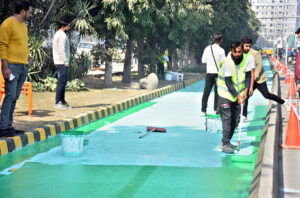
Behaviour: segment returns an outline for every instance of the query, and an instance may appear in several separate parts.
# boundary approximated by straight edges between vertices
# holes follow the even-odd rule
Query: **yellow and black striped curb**
[[[109,116],[137,105],[154,99],[183,88],[201,80],[200,75],[199,77],[184,81],[158,89],[146,94],[120,102],[120,103],[103,108],[80,115],[72,119],[64,120],[63,121],[47,125],[43,127],[34,129],[24,133],[25,134],[15,136],[0,140],[0,155],[4,155],[15,150],[20,149],[24,147],[46,139],[50,136],[54,136],[65,131],[73,129],[78,127],[98,120]]]

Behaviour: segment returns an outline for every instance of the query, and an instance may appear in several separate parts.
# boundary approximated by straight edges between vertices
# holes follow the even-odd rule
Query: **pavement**
[[[279,170],[283,173],[280,174],[279,193],[279,197],[290,198],[300,198],[300,180],[299,182],[300,174],[299,168],[300,162],[300,150],[288,149],[283,149],[279,146]],[[280,138],[280,144],[284,144],[286,139],[288,123],[290,114],[290,112],[283,109],[282,114],[282,134]],[[280,74],[280,82],[281,94],[284,99],[288,96],[289,84],[285,84],[285,75]],[[292,99],[291,102],[296,104],[299,99]],[[289,65],[287,66],[293,71],[295,66]]]

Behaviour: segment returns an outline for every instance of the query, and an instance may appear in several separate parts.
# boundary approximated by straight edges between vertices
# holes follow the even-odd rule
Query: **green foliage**
[[[78,79],[75,79],[67,83],[66,88],[67,91],[83,91],[87,90],[86,86],[85,85],[83,81],[82,83],[82,81]]]
[[[73,21],[74,27],[80,34],[81,35],[85,35],[85,36],[93,34],[95,31],[94,27],[92,25],[94,21],[93,20],[92,16],[90,15],[90,11],[96,7],[96,4],[92,4],[88,1],[84,2],[81,0],[77,0],[75,5],[73,8],[74,14],[76,17]]]
[[[69,71],[69,75],[68,79],[71,80],[78,78],[80,79],[82,76],[86,74],[91,67],[92,62],[91,59],[90,55],[84,54],[76,54],[76,47],[72,42],[71,45],[71,49],[70,47],[71,52],[70,63]]]
[[[29,39],[29,46],[30,52],[31,62],[28,75],[29,81],[40,81],[42,75],[40,75],[40,73],[44,65],[47,65],[49,60],[49,57],[47,53],[45,48],[43,48],[43,42],[42,38],[35,36],[30,36]]]
[[[41,82],[32,82],[33,91],[36,92],[41,92],[45,91],[56,92],[57,80],[56,78],[48,77]],[[66,91],[83,91],[87,90],[85,83],[78,79],[75,79],[67,83],[66,87]]]
[[[57,80],[56,78],[48,77],[47,78],[43,80],[43,84],[45,87],[46,91],[54,92],[56,90]]]

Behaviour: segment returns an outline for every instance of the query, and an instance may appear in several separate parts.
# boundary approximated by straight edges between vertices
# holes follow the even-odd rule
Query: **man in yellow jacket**
[[[25,22],[31,18],[32,14],[32,8],[31,4],[27,1],[22,1],[17,3],[15,7],[15,14],[7,19],[1,24],[0,29],[0,58],[2,62],[2,72],[5,79],[5,96],[2,105],[1,109],[0,130],[0,136],[13,136],[18,130],[14,129],[12,125],[13,121],[13,115],[15,108],[16,102],[19,97],[23,84],[26,79],[28,71],[29,54],[28,41],[28,31],[27,26]]]
[[[238,125],[240,119],[239,115],[242,108],[240,108],[247,96],[248,89],[250,88],[251,78],[251,67],[247,60],[247,56],[243,54],[243,49],[241,41],[235,41],[231,46],[231,54],[229,54],[225,60],[219,63],[219,72],[217,82],[217,89],[219,97],[219,106],[220,114],[222,122],[223,135],[221,145],[222,151],[226,153],[234,153],[234,149],[238,146],[231,144],[230,141],[233,135],[234,131]]]

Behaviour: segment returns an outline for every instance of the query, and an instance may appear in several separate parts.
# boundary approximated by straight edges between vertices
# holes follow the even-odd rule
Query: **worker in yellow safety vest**
[[[217,82],[217,89],[219,97],[219,102],[218,100],[220,114],[222,122],[223,135],[222,140],[220,147],[224,153],[234,153],[234,149],[238,147],[230,142],[233,135],[234,131],[238,125],[240,119],[239,115],[241,110],[241,106],[244,102],[247,96],[248,89],[250,88],[251,78],[251,67],[247,60],[247,56],[243,54],[243,49],[241,41],[235,41],[231,46],[231,53],[227,57],[227,58],[219,63],[219,72]]]

